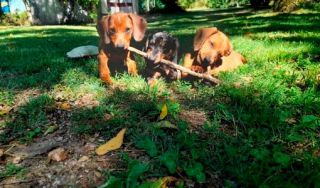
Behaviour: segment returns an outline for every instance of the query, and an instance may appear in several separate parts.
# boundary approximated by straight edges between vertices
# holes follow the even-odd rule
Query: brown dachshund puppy
[[[98,21],[97,28],[100,37],[99,52],[98,56],[99,66],[98,66],[100,78],[106,83],[111,84],[112,82],[110,75],[110,71],[122,71],[127,68],[128,73],[133,75],[137,75],[137,69],[136,62],[132,58],[131,54],[127,49],[130,45],[132,37],[137,41],[141,41],[144,37],[147,25],[146,20],[139,16],[134,14],[120,13],[116,13],[109,16],[104,16]]]
[[[195,35],[193,47],[195,48],[193,54],[187,53],[184,59],[184,67],[188,68],[196,72],[203,73],[208,73],[213,75],[217,75],[220,71],[228,71],[234,69],[245,62],[244,58],[238,53],[232,50],[232,45],[230,41],[226,35],[214,27],[215,28],[203,28],[198,30]],[[181,76],[185,77],[188,75],[184,72]]]

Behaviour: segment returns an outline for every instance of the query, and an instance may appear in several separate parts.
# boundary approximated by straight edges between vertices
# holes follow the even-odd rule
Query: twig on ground
[[[9,185],[17,184],[30,183],[36,181],[35,179],[30,179],[32,180],[21,180],[5,183],[0,183],[0,186],[4,186]]]
[[[164,59],[160,59],[162,60],[160,62],[169,66],[175,69],[181,70],[181,71],[200,78],[205,79],[211,82],[216,84],[220,84],[222,82],[219,79],[215,78],[210,75],[206,74],[202,74],[192,71],[189,69],[172,62]],[[141,51],[137,49],[132,47],[128,47],[128,50],[132,52],[136,53],[146,58],[148,58],[147,53]]]

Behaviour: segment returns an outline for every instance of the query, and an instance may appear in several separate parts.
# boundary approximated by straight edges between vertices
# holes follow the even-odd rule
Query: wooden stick
[[[163,59],[162,58],[160,62],[169,66],[175,69],[181,70],[181,71],[197,77],[208,80],[209,81],[216,84],[220,84],[221,82],[220,80],[211,76],[207,74],[203,74],[192,71],[189,69],[177,64],[167,60]],[[147,53],[141,51],[137,49],[132,47],[128,47],[128,50],[132,52],[136,53],[146,58],[148,58]]]

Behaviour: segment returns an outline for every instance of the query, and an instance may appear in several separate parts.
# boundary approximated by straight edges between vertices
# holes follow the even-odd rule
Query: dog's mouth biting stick
[[[196,77],[204,79],[213,83],[217,85],[218,85],[222,82],[219,79],[215,78],[208,74],[203,74],[192,71],[189,69],[172,62],[164,59],[161,59],[160,62],[161,63],[165,64],[171,67],[172,68],[176,69],[189,74]],[[137,49],[132,47],[128,47],[128,50],[132,52],[136,53],[146,58],[152,60],[148,57],[147,53],[141,51]]]

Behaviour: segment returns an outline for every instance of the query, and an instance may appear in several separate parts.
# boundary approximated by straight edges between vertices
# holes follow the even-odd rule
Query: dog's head
[[[145,19],[139,16],[134,14],[120,13],[116,13],[109,16],[104,16],[98,21],[97,28],[100,38],[104,44],[112,44],[116,48],[120,48],[125,49],[129,47],[132,36],[136,41],[140,41],[144,38],[145,30],[146,32],[147,23]]]
[[[197,54],[197,61],[205,64],[212,65],[216,62],[220,60],[222,56],[227,56],[231,53],[232,49],[232,46],[230,41],[226,35],[218,30],[218,29],[214,27],[215,28],[205,28],[199,29],[196,33],[194,40],[194,50]]]
[[[153,60],[165,59],[171,61],[173,61],[175,57],[176,58],[179,45],[179,44],[178,40],[167,33],[165,32],[158,32],[148,37],[146,44],[146,48],[147,52],[149,58]]]

